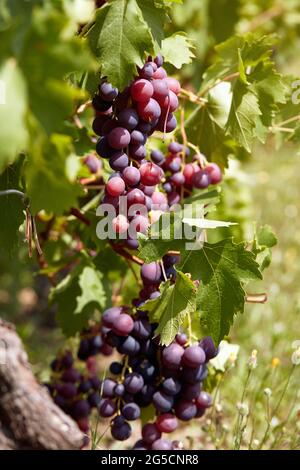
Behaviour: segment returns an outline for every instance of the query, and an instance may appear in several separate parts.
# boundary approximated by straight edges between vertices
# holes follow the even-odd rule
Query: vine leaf
[[[158,326],[155,333],[160,336],[160,340],[161,344],[168,345],[172,342],[184,321],[187,315],[193,315],[196,309],[196,289],[193,283],[187,275],[182,272],[178,271],[175,284],[171,286],[169,282],[167,282],[161,287],[161,296],[155,300],[147,302],[143,307],[144,310],[148,311],[151,322],[158,323]]]
[[[177,33],[168,37],[162,41],[162,45],[161,52],[166,62],[168,62],[175,66],[179,70],[182,66],[182,65],[191,63],[193,58],[196,57],[192,51],[193,47],[189,38],[183,33]]]
[[[256,261],[259,263],[261,271],[265,269],[270,265],[272,258],[272,249],[277,243],[277,239],[270,226],[264,225],[258,229],[255,235],[254,242],[252,250],[256,255]]]
[[[93,315],[96,308],[102,309],[105,307],[106,299],[105,291],[102,282],[102,275],[95,267],[92,262],[84,256],[80,261],[79,265],[55,287],[50,291],[50,302],[57,304],[57,320],[62,329],[63,333],[67,336],[71,336],[81,330],[87,325],[88,321]]]
[[[191,274],[192,278],[200,280],[200,286],[197,295],[197,307],[200,311],[201,315],[201,326],[204,333],[212,336],[215,342],[219,343],[222,339],[228,333],[234,317],[238,313],[243,313],[245,301],[245,292],[243,288],[244,283],[254,280],[263,279],[258,264],[255,260],[255,255],[251,252],[246,250],[243,244],[234,244],[231,239],[226,239],[215,244],[211,244],[205,243],[203,249],[181,253],[181,261],[178,268],[183,271],[187,271]]]
[[[106,76],[112,84],[120,89],[124,88],[132,78],[136,71],[136,65],[142,68],[145,51],[153,52],[153,40],[150,29],[144,18],[136,0],[112,0],[104,7],[99,9],[97,12],[94,26],[89,30],[88,38],[91,48],[95,54],[101,66],[101,75]]]

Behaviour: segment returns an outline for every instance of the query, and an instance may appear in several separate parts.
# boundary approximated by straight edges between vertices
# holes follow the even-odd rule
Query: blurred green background
[[[237,234],[244,235],[251,241],[255,220],[258,226],[267,224],[272,227],[278,238],[278,245],[274,248],[272,266],[265,272],[264,281],[258,286],[251,286],[251,293],[266,292],[268,296],[267,304],[248,304],[244,315],[236,319],[229,341],[240,346],[237,360],[229,360],[225,374],[215,374],[215,405],[204,423],[189,425],[185,446],[193,448],[231,448],[236,445],[237,434],[236,427],[240,416],[237,406],[245,390],[243,402],[249,407],[249,413],[243,417],[241,427],[245,426],[242,448],[269,448],[300,449],[299,366],[293,368],[291,357],[293,350],[292,343],[300,338],[300,195],[299,148],[287,145],[279,152],[273,139],[265,145],[256,147],[251,158],[241,164],[233,162],[225,177],[222,208],[218,215],[230,221],[237,219],[240,223]],[[174,6],[169,31],[183,30],[194,40],[196,57],[193,64],[176,73],[185,86],[197,90],[201,82],[201,74],[210,63],[214,55],[213,46],[235,33],[255,31],[260,34],[275,33],[281,38],[274,53],[279,69],[288,74],[299,75],[300,7],[298,0],[277,1],[273,0],[248,1],[244,0],[185,0],[182,5]],[[50,286],[46,278],[38,275],[35,259],[30,260],[21,234],[19,250],[12,257],[0,252],[0,316],[16,324],[36,373],[43,379],[47,377],[49,363],[55,352],[64,342],[62,334],[56,326],[54,309],[49,307],[47,301]],[[249,356],[253,350],[257,350],[257,366],[251,373],[247,383]],[[286,391],[284,390],[291,374],[291,378]]]

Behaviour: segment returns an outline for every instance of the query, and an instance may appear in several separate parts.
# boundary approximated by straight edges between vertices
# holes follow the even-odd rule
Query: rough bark
[[[13,326],[0,319],[0,449],[10,449],[15,450],[20,449],[47,450],[74,450],[82,448],[84,441],[84,436],[71,418],[63,413],[53,402],[47,390],[37,382],[29,366],[27,355]]]

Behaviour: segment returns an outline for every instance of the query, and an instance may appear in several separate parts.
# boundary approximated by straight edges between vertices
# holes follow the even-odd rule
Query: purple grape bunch
[[[46,385],[54,401],[63,411],[71,416],[77,423],[79,428],[86,433],[89,431],[89,417],[93,409],[97,409],[100,402],[100,391],[101,383],[97,375],[86,370],[82,371],[76,367],[72,352],[68,350],[57,356],[52,362],[51,365],[52,374],[50,383],[47,383]]]
[[[102,395],[98,410],[101,417],[111,419],[111,434],[115,440],[126,441],[131,435],[131,422],[140,418],[142,408],[153,404],[156,410],[157,416],[155,422],[144,424],[142,431],[142,438],[134,445],[134,449],[170,450],[174,448],[174,443],[162,437],[162,433],[170,433],[176,430],[179,421],[186,421],[203,416],[207,408],[211,406],[211,399],[208,393],[202,390],[202,383],[207,375],[207,363],[218,353],[211,338],[207,337],[195,344],[189,344],[186,335],[182,333],[177,335],[174,341],[167,347],[159,344],[159,338],[153,335],[157,325],[149,322],[146,312],[137,310],[135,314],[124,313],[123,309],[116,307],[105,310],[102,320],[102,325],[109,330],[106,334],[106,340],[111,346],[115,347],[122,357],[120,362],[115,361],[111,363],[110,368],[111,377],[104,379],[102,386]]]

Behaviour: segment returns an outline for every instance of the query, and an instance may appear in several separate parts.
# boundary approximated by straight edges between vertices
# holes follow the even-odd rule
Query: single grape
[[[188,367],[194,368],[200,365],[205,363],[205,354],[202,348],[197,345],[193,345],[195,346],[190,346],[186,348],[182,357],[182,363]]]
[[[184,346],[186,344],[187,340],[188,339],[186,334],[182,333],[178,333],[180,334],[177,334],[175,339],[177,343],[181,345],[182,346]]]
[[[151,262],[153,263],[146,263],[142,266],[141,271],[141,276],[144,283],[145,284],[154,284],[159,282],[161,277],[161,268],[159,264],[155,262]]]
[[[118,151],[112,155],[109,160],[109,163],[112,169],[116,171],[122,171],[129,166],[129,159],[127,155],[122,151]]]
[[[106,189],[109,194],[114,197],[119,196],[123,194],[125,190],[125,184],[124,180],[120,177],[116,176],[117,177],[112,178],[108,181],[106,185]]]
[[[135,239],[128,238],[125,242],[127,247],[130,249],[134,250],[138,249],[139,245],[137,240]]]
[[[135,204],[139,204],[144,205],[145,201],[145,196],[143,192],[140,189],[136,188],[128,191],[127,196],[127,203],[128,207],[129,207]]]
[[[167,116],[164,114],[161,115],[157,124],[157,130],[168,133],[172,132],[176,129],[177,125],[177,121],[175,116],[170,112]]]
[[[209,186],[211,182],[211,178],[209,174],[204,171],[199,171],[193,174],[192,181],[193,186],[197,188],[198,189],[205,189]]]
[[[211,184],[217,184],[221,182],[222,180],[222,173],[220,168],[217,164],[213,163],[210,163],[206,166],[205,171],[207,173],[208,173],[211,179]]]
[[[166,77],[165,79],[167,83],[170,90],[177,95],[179,94],[181,87],[180,88],[180,83],[174,78],[170,77]]]
[[[77,387],[72,383],[65,383],[61,384],[56,384],[59,386],[57,387],[56,387],[59,394],[64,398],[69,399],[74,398],[77,394]]]
[[[147,444],[142,440],[137,440],[132,449],[135,450],[148,450]]]
[[[148,80],[142,79],[137,79],[131,86],[131,95],[133,99],[134,100],[138,102],[146,102],[152,98],[154,90],[152,85]]]
[[[144,121],[148,122],[152,122],[159,118],[161,114],[161,109],[157,101],[151,98],[148,102],[143,101],[138,103],[138,111],[139,115]]]
[[[164,155],[161,151],[157,150],[153,150],[151,153],[151,159],[154,163],[159,164],[163,162],[164,160]]]
[[[118,95],[118,89],[113,87],[110,83],[105,82],[100,85],[99,90],[100,94],[102,99],[109,102],[113,101]]]
[[[175,395],[179,393],[181,389],[181,383],[177,380],[172,377],[169,377],[164,380],[162,384],[162,389],[167,395],[171,395],[171,396]]]
[[[119,125],[131,131],[136,128],[139,122],[139,117],[135,109],[131,108],[126,108],[120,112],[118,116],[118,119]]]
[[[101,137],[97,142],[96,146],[96,150],[99,156],[100,156],[103,158],[109,158],[114,154],[115,150],[109,145],[107,137]]]
[[[155,191],[152,196],[152,201],[155,207],[155,209],[167,210],[168,208],[168,203],[167,198],[164,193],[163,193],[159,191]]]
[[[139,72],[139,74],[141,78],[149,80],[150,79],[153,77],[154,71],[152,65],[148,63],[147,62]]]
[[[102,396],[105,398],[112,398],[114,395],[114,389],[116,385],[116,381],[112,379],[108,378],[104,380],[102,386]]]
[[[208,361],[212,359],[216,356],[218,352],[211,337],[209,336],[208,336],[204,338],[199,342],[199,346],[204,350],[206,357],[206,361]]]
[[[165,439],[160,439],[153,442],[153,443],[151,447],[152,450],[172,450],[172,442]]]
[[[209,408],[212,404],[212,399],[210,395],[206,392],[205,391],[201,391],[201,392],[197,399],[196,398],[196,403],[197,407],[204,408]]]
[[[154,300],[158,298],[159,296],[160,298],[161,293],[158,291],[154,291],[156,292],[151,293],[149,297],[150,300]]]
[[[197,411],[197,407],[196,406],[193,402],[185,400],[181,400],[180,402],[176,403],[175,408],[175,413],[177,418],[183,421],[188,421],[192,419],[196,416]]]
[[[161,435],[161,433],[158,429],[154,423],[148,423],[144,425],[142,429],[142,437],[146,444],[150,445],[154,442],[160,439]]]
[[[191,185],[192,185],[193,175],[200,170],[197,164],[193,163],[189,163],[185,165],[183,169],[183,176],[184,174],[186,184]]]
[[[126,420],[131,421],[137,420],[140,416],[141,413],[140,408],[136,403],[129,403],[124,405],[121,411],[122,414]]]
[[[110,308],[105,310],[102,315],[102,324],[108,327],[108,328],[112,328],[113,324],[115,319],[119,318],[120,315],[122,311],[123,310],[119,307],[112,307]]]
[[[139,162],[145,158],[146,158],[147,153],[146,148],[144,145],[140,144],[130,144],[129,149],[129,154],[131,158]]]
[[[130,134],[128,130],[122,127],[116,127],[109,133],[107,137],[109,145],[113,148],[118,150],[124,148],[128,146],[130,142]]]
[[[76,420],[78,426],[81,431],[85,433],[88,433],[89,429],[89,421],[87,417],[83,418],[81,418]]]
[[[121,343],[119,347],[118,346],[118,351],[122,354],[130,356],[134,355],[139,353],[140,349],[140,347],[139,343],[136,339],[131,336],[127,336]]]
[[[174,398],[172,396],[168,395],[163,392],[159,391],[158,391],[154,393],[153,398],[153,404],[157,410],[157,411],[165,413],[171,410],[173,406],[174,402]]]
[[[104,398],[106,399],[102,399],[99,405],[99,415],[105,418],[113,416],[116,413],[117,409],[116,402],[109,398]]]
[[[154,60],[155,64],[156,62],[157,67],[162,67],[162,66],[164,62],[162,55],[158,54]]]
[[[126,336],[133,330],[134,322],[131,316],[127,314],[120,314],[114,321],[112,327],[113,331],[118,335],[122,336]]]
[[[179,172],[181,168],[182,162],[181,157],[171,156],[166,159],[164,166],[165,169],[171,171],[172,173],[176,173]]]
[[[139,319],[134,322],[134,327],[132,333],[133,336],[139,339],[144,340],[148,339],[150,337],[151,333],[151,326],[148,320],[144,318],[140,319]]]
[[[180,255],[174,254],[170,255],[168,254],[163,257],[164,266],[167,268],[179,263],[180,261]]]
[[[134,372],[132,373],[127,374],[124,380],[124,384],[126,391],[132,394],[135,394],[141,391],[144,385],[144,381],[142,376],[139,374]]]
[[[167,182],[163,184],[163,188],[166,193],[168,194],[172,192],[173,191],[173,187],[171,183],[169,182]]]
[[[145,144],[147,139],[145,135],[141,131],[134,129],[131,133],[131,137],[130,144],[137,145],[143,145]]]
[[[155,71],[153,75],[153,79],[157,80],[164,79],[167,77],[167,73],[163,67],[158,67],[156,71]]]
[[[103,115],[98,115],[100,116],[96,116],[92,124],[92,128],[95,134],[101,136],[99,135],[103,135],[102,132],[102,128],[105,123],[110,120],[107,116]]]
[[[138,185],[140,181],[140,173],[138,169],[132,166],[124,169],[122,176],[125,182],[128,186],[133,187]]]
[[[118,397],[120,397],[124,396],[125,390],[125,388],[123,384],[117,384],[114,389],[114,395]]]
[[[113,129],[117,127],[118,125],[117,121],[113,119],[108,119],[103,125],[101,131],[101,135],[103,135],[105,136],[110,133]]]
[[[119,441],[123,441],[128,439],[131,435],[132,430],[131,429],[130,425],[126,422],[125,422],[120,426],[118,426],[113,424],[111,428],[111,433],[114,438],[115,439]]]
[[[110,364],[110,368],[109,369],[111,373],[115,375],[119,375],[122,371],[123,368],[122,364],[116,361],[115,361]]]
[[[114,231],[114,232],[119,234],[124,233],[128,230],[129,226],[129,223],[127,219],[124,215],[120,214],[112,220],[112,227]]]
[[[155,164],[155,163],[148,162],[141,165],[140,168],[141,179],[141,183],[146,186],[153,186],[159,183],[163,177],[163,173],[160,167]]]
[[[152,195],[154,192],[156,188],[156,185],[150,186],[140,185],[140,189],[143,191],[146,196],[152,196]]]
[[[163,350],[162,355],[162,359],[163,365],[170,369],[176,370],[180,367],[183,354],[184,354],[184,350],[180,345],[176,343],[172,343],[172,344],[168,346]]]
[[[185,182],[185,178],[182,172],[176,172],[170,176],[169,180],[175,187],[180,188]]]
[[[101,202],[101,204],[107,204],[111,205],[115,208],[117,208],[119,205],[119,196],[114,197],[108,194],[105,194]]]
[[[177,428],[178,427],[178,423],[177,419],[174,415],[169,413],[165,413],[158,416],[156,420],[156,425],[159,430],[163,433],[163,432],[168,433],[174,432]]]
[[[152,97],[160,103],[163,103],[165,98],[168,97],[169,93],[169,88],[167,83],[165,80],[161,80],[157,79],[159,80],[153,80],[152,83],[154,92]]]

